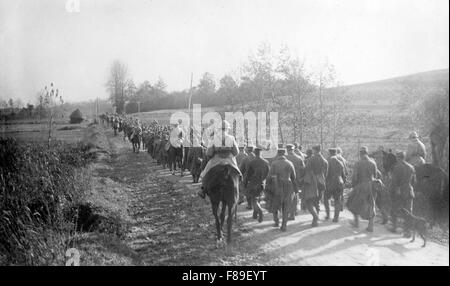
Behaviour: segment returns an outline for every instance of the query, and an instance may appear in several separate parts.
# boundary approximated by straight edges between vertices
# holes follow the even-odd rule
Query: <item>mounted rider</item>
[[[140,123],[138,119],[136,119],[135,122],[134,127],[133,125],[132,133],[130,137],[131,141],[135,136],[140,136],[142,133],[142,128]]]
[[[183,147],[184,139],[185,135],[183,130],[180,125],[181,121],[180,119],[178,122],[173,123],[173,127],[171,131],[170,132],[170,138],[169,140],[170,144],[170,148],[172,148],[169,153],[171,157],[168,159],[170,160],[169,165],[173,175],[175,175],[177,162],[182,162],[183,156]],[[183,170],[182,166],[178,166],[181,167],[181,176],[183,176]]]
[[[205,194],[204,185],[208,178],[208,172],[214,167],[220,165],[229,165],[233,167],[242,179],[242,174],[238,166],[235,158],[238,153],[238,146],[236,141],[234,137],[228,133],[230,129],[230,124],[226,120],[222,120],[222,127],[214,132],[214,135],[212,139],[208,144],[206,152],[206,156],[209,160],[206,165],[200,176],[202,179],[202,187],[198,194],[200,197],[205,198],[206,192]]]
[[[409,136],[410,143],[408,145],[406,155],[406,161],[415,167],[419,166],[425,163],[426,149],[424,144],[419,140],[419,136],[416,132],[412,132]]]

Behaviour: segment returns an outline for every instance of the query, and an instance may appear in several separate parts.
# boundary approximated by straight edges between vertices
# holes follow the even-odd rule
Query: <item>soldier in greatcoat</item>
[[[296,174],[296,184],[299,189],[301,185],[301,181],[302,181],[305,174],[305,165],[303,159],[295,153],[295,148],[293,144],[290,144],[286,145],[287,150],[287,154],[286,157],[289,161],[293,163]],[[294,200],[294,204],[289,215],[289,220],[295,220],[295,216],[297,215],[298,197],[299,190],[297,189],[295,192]]]
[[[328,171],[326,179],[326,190],[324,196],[324,202],[326,213],[326,220],[330,219],[330,212],[329,201],[332,197],[334,201],[334,215],[333,222],[338,222],[339,216],[340,211],[343,211],[343,193],[344,185],[346,182],[346,178],[344,166],[342,162],[337,157],[337,150],[334,148],[329,149],[328,167]]]
[[[245,176],[245,174],[248,168],[249,163],[255,158],[254,149],[256,147],[251,144],[247,145],[246,152],[247,155],[243,158],[239,166],[239,168],[243,176]],[[249,196],[247,196],[247,192],[246,188],[242,185],[243,188],[241,189],[242,195],[246,197],[247,203],[247,209],[252,209],[252,206],[251,201]]]
[[[289,212],[293,204],[295,191],[297,189],[296,182],[296,176],[294,166],[285,156],[286,149],[278,149],[277,156],[271,164],[268,179],[270,186],[270,191],[272,194],[272,210],[275,226],[278,227],[279,225],[278,211],[282,211],[282,222],[281,231],[286,231]]]
[[[353,190],[348,199],[347,204],[348,209],[354,214],[354,220],[352,224],[355,228],[359,227],[359,215],[364,219],[370,220],[366,231],[373,232],[373,223],[376,212],[376,194],[372,187],[377,175],[377,167],[375,161],[368,156],[368,151],[367,147],[362,147],[360,151],[360,160],[355,164],[353,172],[352,183]]]
[[[397,217],[399,212],[401,208],[405,208],[407,210],[412,213],[413,207],[413,200],[415,196],[413,187],[415,184],[415,180],[416,180],[414,167],[405,160],[405,152],[399,152],[396,154],[397,158],[397,162],[393,169],[392,174],[391,194],[392,204],[391,217],[393,225],[392,232],[396,232],[397,226]],[[406,225],[404,228],[404,234],[406,238],[410,236],[409,230]]]
[[[259,223],[263,221],[263,213],[261,207],[259,203],[259,199],[265,187],[265,182],[269,172],[270,167],[268,161],[261,157],[260,154],[261,148],[257,147],[254,150],[255,158],[249,163],[243,179],[243,185],[247,191],[247,195],[250,199],[252,205],[253,211],[253,218],[258,219]]]
[[[321,152],[321,147],[322,146],[318,145],[313,147],[313,154],[309,160],[308,159],[308,164],[307,168],[311,170],[317,182],[318,196],[315,205],[315,207],[318,214],[320,211],[320,201],[326,188],[326,179],[328,168],[328,162],[324,157]]]

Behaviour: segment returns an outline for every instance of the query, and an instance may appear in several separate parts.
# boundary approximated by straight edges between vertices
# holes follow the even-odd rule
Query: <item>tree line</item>
[[[325,63],[313,70],[307,70],[304,61],[293,55],[287,47],[274,51],[270,45],[263,43],[254,52],[250,54],[247,61],[239,67],[240,71],[238,77],[227,74],[220,78],[217,86],[215,76],[208,72],[204,73],[197,84],[190,89],[179,91],[168,92],[164,81],[161,77],[153,84],[147,80],[137,85],[132,79],[126,64],[118,60],[112,63],[106,87],[110,95],[110,100],[118,113],[132,113],[168,109],[180,109],[188,107],[189,97],[193,98],[191,104],[200,104],[204,107],[217,107],[222,111],[240,111],[244,113],[248,111],[279,111],[279,129],[282,142],[286,139],[302,141],[304,134],[315,137],[322,143],[324,139],[324,133],[333,134],[334,142],[344,119],[342,115],[344,107],[341,93],[337,99],[334,93],[338,93],[340,89],[329,89],[340,85],[332,64]],[[283,134],[283,126],[290,126],[288,134]],[[312,126],[321,126],[318,130]]]

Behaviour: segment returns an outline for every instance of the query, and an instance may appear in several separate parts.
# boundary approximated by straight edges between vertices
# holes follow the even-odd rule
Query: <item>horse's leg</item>
[[[232,232],[233,214],[236,207],[236,204],[232,202],[228,202],[228,208],[227,227],[227,243],[231,243],[232,237]]]
[[[212,209],[216,224],[217,237],[217,241],[221,241],[222,237],[222,235],[220,223],[218,214],[219,202],[215,202],[211,201]]]
[[[226,202],[222,201],[222,207],[220,217],[220,223],[221,229],[223,232],[223,227],[225,219],[226,210],[227,206]]]

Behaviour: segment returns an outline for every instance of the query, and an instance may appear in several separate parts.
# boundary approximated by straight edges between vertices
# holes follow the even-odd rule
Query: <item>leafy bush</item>
[[[71,113],[70,118],[70,123],[73,124],[81,123],[83,121],[83,117],[81,111],[78,109],[75,110],[75,111]]]
[[[6,264],[33,265],[51,264],[63,257],[65,246],[64,236],[75,228],[70,218],[64,217],[64,211],[80,201],[86,189],[85,183],[77,168],[84,166],[92,159],[92,155],[88,154],[89,147],[81,143],[74,145],[69,145],[58,142],[49,149],[46,145],[32,144],[19,144],[13,139],[0,139],[0,255]]]

